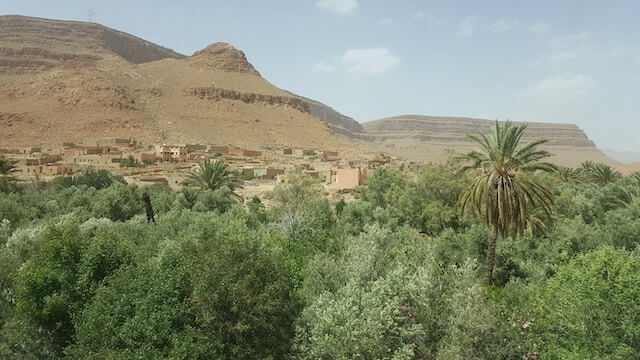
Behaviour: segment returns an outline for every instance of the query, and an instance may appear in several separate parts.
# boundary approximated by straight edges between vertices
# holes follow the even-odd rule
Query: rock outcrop
[[[211,45],[202,50],[196,52],[186,61],[192,66],[196,68],[208,70],[219,70],[231,72],[245,73],[260,76],[259,73],[247,59],[245,54],[231,45],[223,42],[219,42]]]
[[[198,88],[191,88],[188,93],[201,99],[214,100],[220,100],[224,99],[231,100],[238,100],[248,104],[276,105],[283,106],[288,106],[305,113],[309,113],[309,108],[307,103],[298,98],[282,96],[275,96],[252,93],[244,93],[232,90],[212,87],[202,87]]]
[[[355,139],[367,141],[372,140],[371,137],[366,134],[362,125],[352,118],[344,115],[332,108],[324,104],[314,100],[288,92],[293,96],[303,101],[307,106],[311,115],[328,124],[329,128],[335,133],[350,139]]]

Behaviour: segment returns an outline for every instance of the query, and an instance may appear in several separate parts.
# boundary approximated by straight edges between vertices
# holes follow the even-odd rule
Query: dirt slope
[[[0,16],[0,145],[17,146],[73,141],[103,136],[133,137],[144,142],[204,142],[256,147],[267,145],[324,148],[356,153],[362,149],[331,132],[327,124],[314,117],[306,103],[269,83],[248,61],[244,53],[225,43],[216,43],[188,57],[129,35],[95,24],[41,19],[16,16]]]

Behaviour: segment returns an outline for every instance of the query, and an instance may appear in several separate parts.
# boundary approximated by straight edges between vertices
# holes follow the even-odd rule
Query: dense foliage
[[[631,359],[640,357],[640,176],[611,176],[601,165],[597,177],[592,163],[575,170],[562,169],[554,175],[530,173],[532,180],[549,190],[555,199],[552,216],[540,226],[527,226],[520,233],[503,235],[497,243],[492,285],[483,283],[490,229],[483,219],[459,212],[458,200],[472,182],[471,175],[457,174],[457,163],[438,165],[426,164],[403,172],[386,167],[373,171],[352,202],[339,197],[327,198],[318,183],[296,168],[265,198],[238,199],[229,186],[215,187],[197,186],[175,191],[161,185],[139,187],[103,171],[89,170],[73,177],[21,183],[10,177],[0,196],[0,359],[537,359]],[[146,222],[142,193],[148,193],[156,213],[156,224]]]

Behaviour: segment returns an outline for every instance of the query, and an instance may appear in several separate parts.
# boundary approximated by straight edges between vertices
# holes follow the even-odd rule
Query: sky
[[[267,80],[279,87],[322,102],[361,122],[403,114],[458,116],[533,122],[572,123],[580,126],[599,147],[640,153],[640,21],[640,0],[538,0],[534,1],[492,0],[427,1],[395,0],[300,0],[172,1],[22,0],[0,2],[0,14],[15,14],[67,20],[92,21],[129,33],[187,55],[218,41],[228,42],[245,52],[249,60]]]

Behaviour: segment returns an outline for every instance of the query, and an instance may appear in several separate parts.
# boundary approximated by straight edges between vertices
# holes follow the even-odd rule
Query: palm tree
[[[590,161],[586,161],[582,163],[582,170],[589,181],[601,186],[607,185],[621,178],[622,178],[622,174],[608,165],[600,163],[595,163]]]
[[[575,184],[583,182],[586,179],[583,173],[580,169],[576,169],[564,166],[559,166],[556,175],[562,183],[573,183]]]
[[[217,160],[211,161],[207,159],[199,163],[198,167],[189,173],[183,183],[185,185],[198,187],[203,190],[217,190],[224,186],[228,187],[232,192],[237,188],[241,186],[241,182],[233,172],[229,171],[228,165],[223,160]],[[233,193],[235,196],[240,197],[237,194]]]
[[[495,259],[496,243],[498,236],[508,236],[521,233],[531,224],[533,209],[537,208],[549,218],[551,214],[553,202],[551,191],[528,175],[538,171],[547,172],[555,172],[558,168],[550,163],[541,161],[553,155],[547,151],[539,150],[538,146],[543,144],[548,140],[538,140],[520,147],[520,142],[527,125],[513,126],[509,120],[502,126],[496,121],[495,128],[490,136],[467,136],[481,147],[480,151],[473,151],[460,157],[465,165],[459,171],[464,172],[472,172],[477,174],[472,183],[460,196],[459,205],[463,214],[468,210],[483,215],[490,230],[487,249],[487,259],[484,277],[486,284],[491,282]]]

